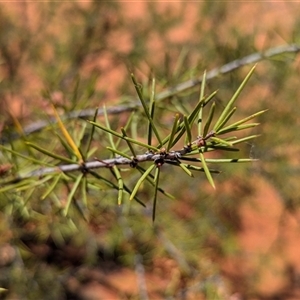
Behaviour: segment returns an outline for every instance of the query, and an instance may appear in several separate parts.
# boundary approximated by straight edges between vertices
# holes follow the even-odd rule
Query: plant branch
[[[5,181],[1,183],[2,186],[12,184],[28,179],[35,177],[44,177],[45,175],[62,172],[67,173],[78,171],[86,173],[93,169],[106,168],[111,168],[115,166],[128,165],[126,166],[136,167],[140,163],[150,161],[160,165],[167,163],[174,165],[180,165],[180,159],[185,159],[184,155],[185,155],[193,151],[193,149],[191,146],[187,146],[180,150],[167,152],[160,152],[156,153],[148,152],[144,154],[137,155],[131,159],[124,157],[120,156],[113,158],[101,160],[95,160],[87,162],[80,164],[78,163],[61,165],[53,167],[47,167],[38,169],[28,173],[24,175],[20,175],[12,179]],[[241,162],[257,161],[254,159],[228,159],[223,162],[231,163],[232,162],[236,163]],[[203,162],[199,159],[195,158],[190,158],[191,161],[198,162]],[[200,138],[198,138],[193,144],[197,144]],[[211,160],[213,163],[218,161]],[[192,169],[197,170],[197,167]],[[190,167],[194,167],[189,165],[188,165]]]
[[[287,53],[296,53],[300,52],[300,45],[294,44],[284,45],[270,48],[262,52],[256,52],[240,59],[235,60],[224,65],[213,69],[206,74],[206,80],[209,80],[216,77],[216,76],[226,74],[246,65],[256,63],[264,59],[269,59],[275,56]],[[198,78],[189,80],[167,89],[157,94],[155,101],[160,101],[173,95],[194,87],[202,83],[204,77],[202,76]],[[135,99],[128,105],[123,105],[107,108],[107,114],[118,114],[135,110],[143,105]],[[23,134],[28,135],[41,130],[50,124],[54,124],[57,120],[51,117],[50,121],[39,121],[23,128]],[[68,113],[61,117],[62,120],[92,117],[95,113],[95,109],[86,109],[79,111],[75,111]],[[3,144],[11,140],[17,139],[20,135],[17,133],[10,133],[9,137],[4,136],[0,138],[0,143]],[[98,109],[98,116],[103,115],[104,113],[103,109]]]

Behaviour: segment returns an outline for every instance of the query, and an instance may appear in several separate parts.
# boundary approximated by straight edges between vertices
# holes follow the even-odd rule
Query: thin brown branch
[[[266,51],[253,53],[240,59],[235,60],[224,65],[213,69],[207,73],[206,80],[209,80],[219,75],[222,75],[233,71],[243,66],[256,63],[262,60],[269,59],[275,56],[287,53],[293,53],[297,54],[300,50],[300,45],[294,44],[289,45],[283,45],[267,49]],[[173,95],[201,84],[203,78],[201,77],[184,82],[157,94],[156,101],[160,101]],[[142,104],[135,99],[133,99],[132,104],[124,106],[123,105],[107,108],[107,114],[119,114],[125,112],[132,111],[140,107]],[[93,116],[96,110],[92,109],[83,109],[85,110],[71,112],[62,116],[62,120],[78,118],[85,118]],[[24,135],[28,135],[41,130],[50,124],[49,121],[39,121],[23,128]],[[19,135],[10,133],[9,137],[4,136],[0,137],[0,143],[4,144],[10,140],[18,139]],[[101,109],[98,110],[98,116],[103,115],[104,111]],[[50,123],[56,123],[56,119],[51,119]]]

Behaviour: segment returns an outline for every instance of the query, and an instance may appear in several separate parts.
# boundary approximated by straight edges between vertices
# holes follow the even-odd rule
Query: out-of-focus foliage
[[[258,293],[246,279],[237,289],[234,282],[222,276],[222,258],[239,253],[235,234],[241,227],[239,208],[255,191],[255,183],[249,177],[264,177],[275,186],[287,208],[294,213],[299,208],[299,160],[297,156],[299,147],[297,103],[298,97],[299,59],[291,54],[283,54],[271,60],[259,63],[256,72],[239,99],[241,106],[235,120],[269,107],[269,112],[259,117],[260,127],[251,134],[263,133],[260,138],[244,146],[240,153],[242,157],[257,157],[262,161],[253,165],[222,165],[222,173],[215,177],[217,192],[211,190],[204,175],[192,179],[185,175],[175,176],[172,167],[161,175],[164,188],[176,196],[176,200],[161,197],[157,206],[157,221],[152,225],[150,211],[136,204],[116,206],[117,192],[113,195],[102,186],[101,194],[94,190],[90,193],[87,208],[79,207],[66,217],[60,208],[67,200],[70,189],[67,178],[57,194],[46,201],[36,192],[9,198],[0,195],[1,218],[0,225],[1,254],[0,259],[0,286],[8,290],[1,293],[4,299],[64,299],[89,299],[84,292],[86,284],[94,280],[111,289],[116,297],[122,299],[136,298],[147,299],[143,288],[126,291],[110,281],[110,275],[126,269],[136,270],[138,280],[146,279],[146,294],[151,298],[178,298],[188,296],[207,299],[224,299],[238,290],[244,297]],[[261,22],[250,23],[252,30],[245,29],[242,15],[249,11],[244,6],[227,2],[215,2],[160,4],[154,2],[126,4],[106,1],[96,1],[89,3],[33,3],[25,1],[17,5],[0,4],[0,124],[3,136],[7,136],[36,120],[46,120],[53,112],[50,103],[54,103],[62,115],[71,111],[107,105],[132,104],[136,99],[129,75],[132,70],[143,82],[144,86],[152,86],[148,79],[155,74],[158,94],[163,89],[202,75],[204,71],[278,44],[298,42],[297,22],[290,25],[291,30],[281,29],[281,23],[268,25],[262,8]],[[164,112],[165,118],[158,118],[164,128],[171,128],[175,111],[190,112],[197,100],[200,86],[170,98],[157,107],[159,117]],[[250,68],[242,68],[234,72],[207,82],[207,94],[218,89],[216,113],[220,113]],[[0,152],[0,177],[5,173],[28,172],[33,162],[14,163],[20,158],[13,154],[9,157]],[[56,148],[59,138],[51,130],[23,137],[51,151]],[[75,138],[80,139],[82,121],[69,120],[64,122]],[[113,129],[126,125],[128,113],[110,118]],[[107,137],[97,133],[97,141],[91,146],[100,148],[109,145]],[[145,184],[140,193],[142,199],[152,199],[154,191]],[[105,159],[109,153],[95,150],[94,156]],[[43,159],[30,148],[23,149],[38,160]],[[135,119],[136,131],[147,125]],[[162,283],[153,288],[149,282],[159,279]],[[132,184],[139,178],[127,174]],[[263,22],[268,30],[258,26]],[[88,221],[83,219],[87,209]],[[293,12],[292,3],[288,11]],[[65,153],[69,150],[66,144]]]

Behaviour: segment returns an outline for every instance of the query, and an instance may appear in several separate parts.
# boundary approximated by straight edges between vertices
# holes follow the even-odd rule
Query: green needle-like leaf
[[[204,104],[202,100],[202,105],[199,110],[198,117],[198,136],[203,136],[202,130],[203,114],[203,110]],[[199,100],[204,99],[204,95],[206,82],[206,70],[203,75],[202,80],[200,92],[200,95]]]
[[[133,147],[129,141],[127,139],[126,142],[133,156],[135,157],[136,155],[135,151]],[[126,132],[124,128],[121,128],[122,133],[124,137],[128,137],[127,136]]]
[[[0,149],[4,149],[3,150],[13,154],[14,155],[22,158],[26,160],[30,161],[39,165],[48,166],[53,166],[53,164],[48,163],[41,160],[39,160],[29,156],[26,156],[18,152],[8,148],[2,145],[0,145]],[[72,163],[74,163],[73,160]]]
[[[205,137],[207,134],[213,118],[215,109],[215,103],[214,101],[210,109],[207,119],[206,123],[204,127],[203,133],[203,137]]]
[[[58,125],[61,130],[63,135],[72,149],[74,154],[75,154],[79,162],[80,163],[84,161],[82,155],[73,139],[69,133],[61,120],[61,119],[54,105],[52,105],[54,114],[57,121]]]
[[[171,129],[171,134],[169,136],[169,140],[168,145],[166,150],[167,152],[171,149],[174,138],[175,135],[178,129],[178,126],[179,114],[176,114],[175,117],[173,124],[172,131]]]
[[[186,136],[186,140],[185,144],[191,144],[192,140],[192,138],[190,124],[189,124],[187,116],[184,116],[184,121],[185,129],[187,134]]]
[[[160,169],[158,166],[155,171],[155,181],[154,198],[153,205],[152,216],[152,220],[154,223],[155,219],[156,211],[157,195],[158,188],[159,182]]]
[[[88,186],[87,177],[85,176],[83,176],[81,186],[82,202],[85,208],[87,207],[87,194]]]
[[[118,183],[118,197],[117,201],[119,206],[121,205],[123,197],[124,187],[124,183],[121,175],[117,166],[113,165],[112,170],[114,173]],[[112,147],[107,147],[108,149],[114,153],[116,153],[124,157],[124,154],[126,158],[130,157],[117,150],[111,134],[110,136],[109,134],[109,139],[111,146]],[[110,128],[110,126],[106,109],[105,105],[103,108],[106,125],[109,130]]]
[[[68,156],[72,158],[74,156],[74,152],[70,145],[68,143],[65,139],[65,138],[60,132],[56,132],[54,133],[55,135],[58,139],[61,145],[64,149],[68,155]]]
[[[41,197],[42,200],[44,200],[55,188],[61,179],[63,173],[61,173],[57,175],[50,186],[49,187],[44,193]]]
[[[232,116],[236,111],[238,109],[235,107],[233,107],[231,111],[225,116],[223,120],[218,127],[218,130],[222,129]],[[218,134],[218,132],[215,133]]]
[[[258,159],[246,158],[238,158],[234,159],[206,159],[206,162],[211,163],[245,163],[258,161]]]
[[[167,192],[162,189],[163,188],[158,187],[159,192],[160,192],[167,197],[174,200],[175,198],[174,196]],[[154,175],[150,174],[149,175],[146,179],[152,186],[154,186],[154,182],[153,184],[154,179]],[[139,165],[135,168],[137,169],[143,174],[146,170]]]
[[[229,126],[220,130],[218,133],[218,135],[224,134],[227,133],[234,131],[236,131],[252,128],[257,126],[261,123],[251,123],[247,124],[234,126]]]
[[[188,164],[189,165],[186,165],[187,168],[191,170],[203,172],[205,172],[204,168]],[[219,174],[220,172],[219,170],[209,169],[210,173],[212,173]]]
[[[181,169],[185,172],[191,177],[193,177],[193,175],[191,171],[187,168],[185,164],[181,163],[177,164],[180,165],[178,166],[182,168]]]
[[[206,161],[202,152],[198,153],[200,154],[200,158],[203,166],[204,171],[209,182],[214,189],[215,189],[215,185],[209,169],[206,163]]]
[[[124,127],[121,127],[121,129],[123,136],[129,136],[126,134],[126,130],[127,131],[129,126],[130,126],[134,116],[135,112],[132,112],[127,120],[127,121]],[[118,148],[122,140],[123,139],[119,139],[115,142],[116,148]],[[129,144],[131,143],[126,143]]]
[[[259,135],[253,135],[239,139],[232,142],[231,141],[232,145],[233,145],[244,142],[248,141],[255,138],[259,137],[261,135],[257,134]]]
[[[66,157],[61,156],[57,154],[51,152],[45,149],[30,142],[25,142],[27,145],[33,148],[46,155],[59,160],[68,163],[74,163],[74,161]]]
[[[235,127],[244,123],[264,113],[269,110],[262,110],[247,117],[232,124],[227,126],[227,127],[221,129],[224,130],[225,130],[232,127]]]
[[[144,173],[140,178],[136,184],[131,194],[129,199],[132,200],[136,194],[139,188],[142,183],[151,172],[154,169],[155,165],[156,164],[152,164]]]
[[[106,107],[104,104],[103,109],[104,115],[106,126],[109,130],[110,128],[111,130],[110,125],[107,113]],[[113,149],[117,149],[116,148],[114,141],[112,137],[112,134],[109,134],[109,140],[110,144]]]
[[[107,185],[107,186],[112,188],[118,190],[119,188],[116,184],[109,180],[103,177],[97,173],[91,170],[89,170],[89,174],[90,174]],[[134,199],[140,204],[144,207],[146,207],[146,205],[139,199],[135,196]],[[131,194],[131,190],[124,184],[124,190],[129,194]],[[116,174],[112,171],[113,176],[116,176]]]
[[[195,122],[195,121],[198,115],[200,110],[203,105],[205,106],[210,101],[213,99],[217,92],[218,91],[215,91],[206,98],[203,98],[199,100],[197,106],[196,104],[195,108],[189,116],[188,118],[190,126],[191,125]]]
[[[215,124],[214,129],[215,132],[219,132],[218,131],[220,127],[220,123],[221,125],[223,121],[231,110],[234,103],[244,88],[246,84],[249,80],[255,69],[255,65],[250,71],[239,87],[225,107],[219,118]]]
[[[155,108],[155,78],[152,79],[151,93],[150,100],[149,113],[152,120],[153,120]],[[148,135],[147,133],[148,139],[148,144],[151,145],[152,145],[152,124],[149,120],[148,129]]]
[[[134,84],[136,90],[142,105],[145,113],[147,117],[147,118],[151,124],[152,129],[160,145],[161,143],[162,145],[162,141],[158,133],[158,131],[149,112],[149,111],[145,102],[142,94],[141,89],[135,78],[133,74],[131,74],[132,80]]]
[[[89,138],[87,144],[86,151],[85,149],[86,156],[88,155],[91,145],[93,138],[93,137],[95,130],[95,126],[92,126],[91,133],[90,131]],[[94,114],[93,119],[94,123],[95,122],[97,117],[99,108],[97,107]]]
[[[209,98],[200,99],[197,104],[195,108],[188,118],[188,123],[189,123],[191,127],[193,123],[194,123],[200,110],[202,105],[205,105],[206,100],[207,102],[207,103],[215,96],[217,92],[213,92],[212,94],[207,97]],[[184,125],[184,121],[182,121],[179,125],[176,133],[178,133],[172,144],[172,147],[177,144],[177,143],[183,135],[184,134],[186,130]],[[159,144],[158,147],[159,148],[166,144],[169,140],[170,136],[169,135],[163,140],[162,144]]]
[[[117,132],[105,127],[98,123],[91,121],[87,120],[89,123],[103,130],[104,131],[108,132],[120,138],[140,146],[145,147],[143,148],[154,150],[155,152],[159,151],[159,149],[155,147],[151,146],[136,140],[126,136],[124,136],[121,134]]]
[[[75,193],[78,188],[81,181],[84,175],[83,173],[80,173],[75,182],[73,185],[73,186],[69,194],[67,199],[67,203],[65,208],[64,211],[64,215],[67,216],[71,203]]]
[[[118,198],[117,200],[118,202],[119,207],[122,203],[124,188],[124,183],[118,168],[116,167],[118,166],[113,166],[113,168],[112,169],[115,174],[116,177],[118,182]]]
[[[211,140],[217,143],[222,144],[227,146],[232,147],[232,143],[229,142],[223,139],[215,137],[211,137]]]
[[[111,147],[108,146],[105,148],[116,154],[129,159],[131,160],[132,158],[127,154]]]

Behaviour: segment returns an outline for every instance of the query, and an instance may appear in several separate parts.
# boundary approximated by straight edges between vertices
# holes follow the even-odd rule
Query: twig
[[[27,126],[23,127],[23,134],[26,136],[36,132],[40,131],[51,124],[57,123],[57,118],[51,118],[46,121],[41,120]],[[95,113],[95,109],[85,109],[80,111],[73,111],[62,116],[61,115],[61,120],[65,121],[69,119],[83,118],[92,117]],[[130,112],[136,109],[140,106],[139,103],[124,106],[122,105],[111,107],[106,109],[107,113],[111,115],[118,114],[126,112]],[[9,137],[3,136],[5,137],[0,137],[0,144],[4,144],[8,142],[16,139],[21,136],[16,132],[14,133],[9,133]],[[98,109],[98,116],[103,115],[105,111],[102,109]]]
[[[253,53],[240,59],[235,60],[220,67],[215,68],[208,72],[206,76],[206,80],[209,80],[219,75],[222,75],[233,71],[241,67],[249,64],[256,63],[264,59],[268,59],[275,56],[286,53],[298,53],[300,50],[300,45],[294,44],[289,45],[283,45],[267,49],[266,51]],[[201,84],[203,77],[201,77],[181,83],[174,87],[167,89],[156,95],[156,101],[160,101],[173,95]],[[107,114],[118,114],[129,111],[132,111],[140,107],[141,103],[134,99],[130,105],[122,106],[123,105],[107,108]],[[78,118],[85,118],[93,116],[96,111],[93,109],[86,109],[79,111],[74,111],[64,115],[61,120],[64,120]],[[49,125],[49,121],[39,121],[23,128],[23,135],[28,135],[41,130]],[[20,135],[16,133],[11,135],[11,132],[9,137],[0,137],[0,143],[3,144],[11,140],[17,139]],[[101,109],[98,110],[98,116],[103,115],[104,111]],[[50,119],[50,123],[56,123],[56,119]]]
[[[77,171],[88,173],[89,170],[103,168],[111,168],[118,165],[126,165],[132,167],[136,167],[140,163],[148,161],[153,161],[158,167],[166,163],[173,165],[180,165],[180,160],[184,160],[197,162],[201,162],[200,159],[185,157],[188,154],[199,147],[204,145],[209,138],[214,137],[215,133],[211,130],[206,137],[199,137],[189,145],[185,146],[179,150],[172,150],[167,153],[163,147],[159,152],[147,152],[144,154],[137,155],[131,158],[121,156],[117,156],[113,158],[100,160],[98,159],[82,163],[78,163],[55,166],[56,167],[46,167],[35,170],[24,175],[20,175],[12,179],[2,182],[1,185],[6,185],[15,183],[34,177],[42,177],[48,174],[63,172],[66,173]],[[226,159],[222,161],[235,163],[242,162],[256,161],[256,159]],[[215,169],[210,171],[217,172]],[[188,166],[192,167],[194,166],[190,165]]]
[[[249,64],[256,63],[264,59],[267,59],[280,54],[287,53],[298,53],[300,50],[300,45],[294,44],[289,45],[283,45],[276,47],[268,49],[263,52],[257,52],[244,57],[240,59],[235,60],[220,67],[215,68],[210,71],[206,73],[206,80],[209,80],[218,76],[218,75],[222,75],[233,71],[241,67]],[[203,77],[202,76],[197,79],[193,79],[182,83],[172,88],[166,90],[162,92],[157,95],[156,100],[157,101],[164,99],[173,95],[179,92],[181,92],[194,87],[198,85],[202,82]]]

